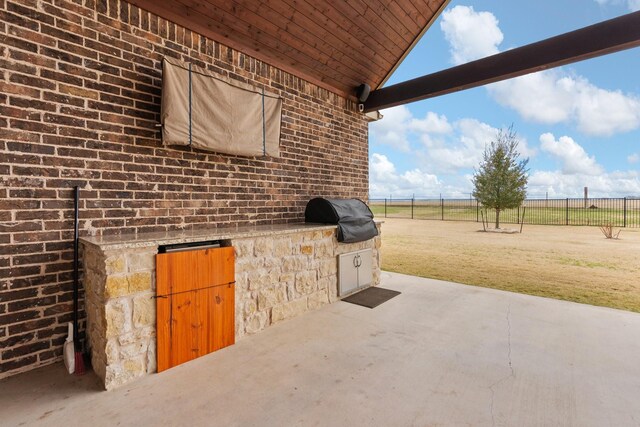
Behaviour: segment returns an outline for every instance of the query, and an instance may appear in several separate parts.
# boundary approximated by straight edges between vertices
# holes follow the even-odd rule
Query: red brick
[[[23,345],[11,348],[3,351],[3,359],[6,360],[26,355],[50,348],[51,344],[48,340],[39,342]]]
[[[61,27],[61,22],[65,22],[63,20],[71,21],[81,25],[83,19],[79,16],[66,10],[66,7],[62,8],[51,5],[45,4],[40,5],[46,13],[62,18],[62,20],[59,20],[56,24]]]
[[[15,25],[27,28],[36,31],[39,29],[39,22],[36,21],[20,14],[10,13],[0,10],[0,18],[1,22],[8,24]]]
[[[23,236],[25,231],[38,231],[42,230],[42,223],[39,221],[32,222],[20,221],[15,221],[11,222],[6,222],[0,223],[0,232],[4,233],[7,232],[16,233],[21,232],[14,237]],[[36,203],[40,206],[40,201]]]
[[[58,64],[58,69],[65,74],[70,75],[82,77],[95,80],[98,76],[98,74],[92,71],[88,70],[84,67],[66,63],[62,62]]]
[[[49,262],[57,262],[60,258],[60,254],[54,253],[46,253],[33,255],[15,256],[13,258],[13,265],[22,265],[39,264],[43,264]],[[59,238],[60,233],[50,233],[53,234],[57,234],[54,238]],[[11,309],[11,304],[9,304],[9,309]]]
[[[56,157],[42,157],[42,164],[46,166],[54,166],[74,168],[75,167],[85,167],[85,161],[81,159],[70,158]]]
[[[54,231],[55,232],[29,233],[22,232],[20,233],[14,234],[13,239],[15,243],[38,242],[56,240],[60,239],[60,232]],[[38,221],[37,223],[40,227],[38,230],[42,229],[42,223]],[[14,264],[17,265],[17,263]]]
[[[8,11],[24,17],[32,19],[32,20],[52,25],[54,22],[54,18],[51,16],[40,12],[34,9],[29,8],[13,3],[8,3],[7,6]]]
[[[13,83],[29,86],[37,88],[48,89],[54,89],[56,85],[52,82],[44,79],[32,76],[21,74],[10,74],[9,81]]]
[[[79,57],[81,56],[74,55],[68,52],[63,51],[56,49],[41,47],[39,51],[42,54],[48,57],[56,59],[62,61],[77,65],[81,65],[83,62],[83,58]]]
[[[29,42],[19,37],[13,37],[3,36],[3,43],[8,46],[34,53],[38,52],[38,48],[37,44]]]
[[[34,288],[30,288],[28,289],[24,289],[8,291],[0,291],[0,302],[6,303],[8,301],[13,301],[26,298],[34,297],[38,295],[38,289]]]
[[[19,73],[28,74],[36,74],[36,68],[32,65],[14,61],[10,61],[5,59],[0,59],[0,68],[8,70]]]
[[[12,335],[18,334],[31,331],[35,331],[42,328],[51,327],[51,325],[55,324],[55,319],[49,318],[43,319],[31,320],[11,325],[8,328],[9,334]]]
[[[0,325],[7,325],[34,319],[40,317],[40,312],[36,310],[31,310],[29,311],[23,311],[15,313],[12,313],[0,316]],[[4,360],[9,358],[3,354],[3,355]]]
[[[66,31],[60,29],[49,25],[41,25],[41,32],[55,38],[59,40],[65,40],[71,43],[82,44],[84,39],[81,35]]]
[[[28,131],[32,132],[43,133],[56,134],[56,127],[38,122],[30,121],[15,119],[10,119],[9,123],[12,128],[17,129],[24,131]]]
[[[39,101],[39,100],[21,98],[11,96],[9,100],[10,105],[18,107],[31,109],[35,109],[43,111],[56,111],[56,105],[48,102]]]
[[[67,95],[64,95],[59,93],[47,92],[43,92],[43,100],[50,101],[66,105],[72,105],[78,107],[84,107],[86,103],[84,99]]]
[[[32,355],[21,358],[15,359],[0,362],[0,373],[13,371],[34,364],[37,360],[37,356]]]
[[[28,167],[14,166],[12,169],[13,174],[19,176],[30,176],[53,177],[58,177],[60,172],[56,169],[45,168],[33,167]]]
[[[41,121],[41,117],[42,117],[40,112],[26,110],[22,109],[3,106],[0,105],[0,114],[5,117],[11,117],[16,118],[33,121]],[[5,127],[8,125],[8,120],[4,119],[2,126]]]
[[[67,126],[81,127],[85,126],[85,120],[79,119],[74,117],[49,113],[45,113],[43,117],[44,122]]]
[[[57,194],[55,190],[49,190],[37,188],[32,188],[28,189],[14,189],[10,190],[9,195],[12,198],[55,198]]]

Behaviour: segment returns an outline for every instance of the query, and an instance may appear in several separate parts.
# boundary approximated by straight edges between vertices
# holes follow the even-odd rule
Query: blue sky
[[[583,187],[588,186],[591,197],[640,196],[640,47],[514,79],[381,111],[385,118],[370,125],[370,198],[387,197],[469,197],[472,187],[470,179],[487,143],[494,137],[498,129],[513,125],[521,140],[520,152],[531,161],[528,197],[582,197]],[[461,1],[453,0],[389,80],[387,86],[576,29],[640,9],[640,0],[617,0]]]

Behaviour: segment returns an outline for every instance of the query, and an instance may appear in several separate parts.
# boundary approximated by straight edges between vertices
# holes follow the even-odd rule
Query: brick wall
[[[0,0],[0,378],[59,360],[68,322],[71,318],[73,202],[72,186],[81,186],[81,234],[109,234],[243,224],[294,222],[302,220],[305,203],[313,196],[368,197],[367,126],[352,102],[121,1]],[[264,159],[236,157],[162,145],[157,127],[160,109],[161,57],[170,56],[202,66],[233,79],[250,82],[283,98],[281,157]]]

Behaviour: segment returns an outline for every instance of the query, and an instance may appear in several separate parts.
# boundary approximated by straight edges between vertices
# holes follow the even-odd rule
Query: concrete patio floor
[[[116,425],[265,426],[419,426],[482,425],[535,426],[640,426],[640,314],[383,272],[383,286],[403,293],[374,309],[339,302],[272,327],[219,352],[109,392],[100,391],[95,375],[68,376],[60,363],[0,381],[0,425],[112,426]]]

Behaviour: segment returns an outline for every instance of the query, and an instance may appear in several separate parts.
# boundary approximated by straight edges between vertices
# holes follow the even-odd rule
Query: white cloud
[[[403,106],[393,107],[382,111],[383,119],[373,122],[370,126],[370,131],[371,139],[382,144],[389,145],[402,151],[408,152],[410,148],[407,136],[408,127],[410,122],[413,118],[412,114],[406,106],[402,105]]]
[[[615,133],[630,131],[640,126],[640,98],[630,95],[626,95],[619,91],[610,91],[599,88],[580,76],[571,76],[560,70],[549,70],[495,83],[488,87],[490,94],[501,104],[516,110],[524,119],[547,124],[555,124],[563,122],[574,122],[579,130],[588,135],[601,136],[609,136]]]
[[[547,193],[549,198],[582,197],[584,187],[588,186],[590,197],[617,197],[636,196],[640,195],[640,174],[636,171],[617,171],[598,175],[566,174],[559,171],[535,171],[530,176],[528,188],[528,198],[543,198]]]
[[[370,127],[371,140],[383,144],[391,146],[404,152],[410,152],[409,133],[417,133],[446,134],[451,132],[452,128],[446,117],[429,111],[422,119],[414,117],[412,113],[405,105],[382,110],[383,119],[372,123]]]
[[[398,173],[394,164],[384,155],[373,152],[370,164],[370,194],[374,196],[380,196],[393,195],[393,197],[410,197],[414,194],[433,194],[442,191],[442,184],[436,175],[426,173],[418,169],[409,170],[403,173]]]
[[[599,175],[603,173],[602,167],[596,163],[595,157],[589,156],[583,148],[570,137],[562,135],[559,139],[555,139],[554,135],[550,133],[545,133],[540,136],[541,147],[542,151],[549,153],[561,161],[561,173],[566,174]]]
[[[403,152],[411,153],[424,169],[434,173],[457,173],[462,169],[470,169],[477,166],[481,160],[485,148],[496,136],[499,129],[474,119],[464,118],[451,123],[445,115],[439,115],[433,112],[427,112],[424,118],[416,118],[407,107],[403,106],[382,111],[385,118],[371,125],[371,142],[389,145]],[[519,150],[523,158],[535,156],[535,151],[528,146],[526,139],[520,139]]]
[[[633,130],[640,126],[640,98],[623,94],[621,91],[610,91],[599,88],[589,83],[584,79],[575,81],[575,92],[576,100],[574,108],[578,129],[589,135],[609,136],[615,133],[625,132]]]
[[[639,160],[640,162],[640,154],[638,153],[634,153],[628,156],[627,155],[627,159],[628,163],[633,164],[638,163]]]
[[[550,132],[540,135],[541,150],[557,158],[561,164],[559,170],[549,171],[539,170],[533,172],[530,176],[528,188],[528,197],[543,197],[548,194],[549,198],[568,197],[582,197],[584,187],[589,187],[589,194],[593,197],[620,197],[636,195],[640,195],[640,173],[636,171],[621,171],[607,172],[596,162],[595,157],[591,156],[571,137],[563,136],[557,139]]]
[[[628,0],[624,1],[620,0],[595,0],[597,3],[603,6],[609,4],[618,4],[625,3],[627,8],[632,12],[640,10],[640,0]]]
[[[496,136],[498,129],[474,119],[467,118],[454,122],[455,132],[447,138],[433,138],[429,133],[423,134],[421,138],[427,149],[420,153],[420,157],[423,163],[432,170],[448,173],[455,173],[461,169],[469,169],[477,166],[481,160],[485,148]]]
[[[486,146],[495,139],[500,130],[475,119],[465,118],[452,123],[452,132],[444,137],[438,137],[428,133],[421,134],[421,139],[426,149],[418,152],[417,155],[423,165],[430,170],[442,173],[458,173],[462,169],[470,169],[478,166]],[[526,140],[521,137],[518,150],[523,158],[535,156],[535,151],[529,147]]]
[[[452,127],[445,115],[439,115],[433,112],[428,112],[424,119],[420,119],[412,118],[409,123],[410,129],[415,132],[419,132],[435,134],[446,134],[452,132]]]
[[[631,131],[640,127],[640,97],[630,94],[600,88],[592,84],[584,77],[570,74],[562,69],[555,69],[527,75],[493,84],[488,86],[489,93],[502,105],[515,110],[525,119],[545,124],[572,123],[584,134],[595,136],[609,136],[618,133]],[[477,12],[470,6],[457,6],[444,12],[441,27],[446,39],[450,44],[451,60],[457,64],[489,55],[498,53],[503,36],[495,16],[489,12]],[[640,9],[640,0],[628,0],[629,8]],[[612,2],[617,0],[595,0],[601,3]]]
[[[488,86],[490,94],[501,104],[516,110],[525,119],[547,124],[554,124],[568,120],[572,102],[570,95],[564,90],[556,71],[551,71],[526,75],[521,77],[492,84]]]
[[[440,26],[449,44],[453,63],[460,64],[498,53],[498,46],[503,40],[503,34],[499,28],[497,18],[490,12],[477,12],[470,6],[463,6],[459,5],[443,12]]]

